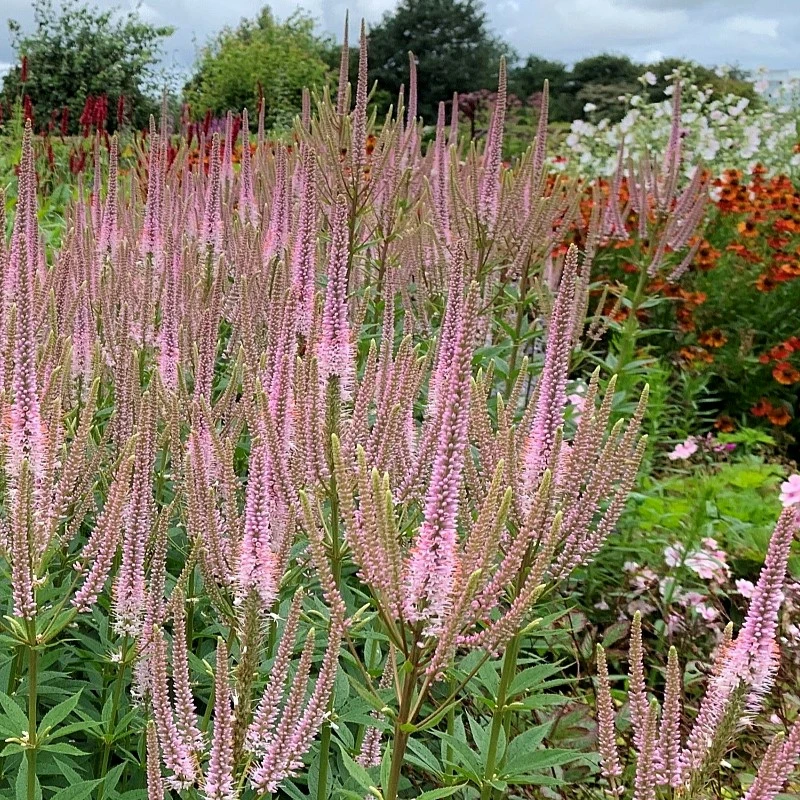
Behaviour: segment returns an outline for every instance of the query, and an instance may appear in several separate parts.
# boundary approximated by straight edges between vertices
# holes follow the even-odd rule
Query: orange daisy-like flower
[[[763,397],[750,409],[751,414],[756,417],[766,417],[775,410],[770,401]]]
[[[790,280],[797,277],[800,277],[800,262],[792,262],[790,263],[784,263],[778,268],[776,278],[780,280]]]
[[[800,382],[800,370],[798,370],[792,365],[786,361],[782,361],[777,364],[773,370],[772,374],[775,380],[783,385],[791,385]]]
[[[727,415],[721,415],[714,421],[714,427],[721,432],[729,433],[735,430],[735,423],[733,419]]]
[[[741,221],[737,226],[738,231],[744,238],[753,238],[758,236],[758,230],[755,222],[751,219]]]
[[[763,274],[759,275],[756,281],[755,285],[758,291],[765,292],[770,292],[776,287],[776,281],[772,276],[764,272]]]
[[[701,334],[698,339],[700,344],[706,347],[719,348],[728,342],[728,338],[718,329],[712,329]]]
[[[769,421],[774,425],[781,427],[785,426],[790,422],[792,418],[790,413],[783,405],[774,409],[768,416]]]
[[[769,358],[776,361],[782,361],[789,357],[792,353],[793,349],[786,341],[771,348],[768,352]]]
[[[679,357],[689,364],[696,362],[703,363],[713,363],[714,357],[707,351],[704,348],[695,346],[688,346],[680,349],[679,353]]]

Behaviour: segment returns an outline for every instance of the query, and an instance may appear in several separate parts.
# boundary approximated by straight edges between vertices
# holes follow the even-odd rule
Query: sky
[[[603,51],[626,54],[638,61],[653,62],[664,56],[687,57],[707,65],[736,64],[747,69],[800,69],[800,0],[486,0],[485,7],[491,29],[511,44],[522,57],[532,53],[569,63]],[[177,29],[165,46],[165,63],[183,73],[190,69],[198,47],[224,25],[235,25],[244,17],[253,17],[265,0],[115,0],[91,0],[97,7],[139,8],[140,15],[153,23],[172,25]],[[319,30],[339,37],[346,9],[353,20],[364,17],[369,25],[395,6],[394,0],[272,0],[269,4],[278,17],[284,18],[301,6],[318,21]],[[5,18],[15,19],[28,29],[32,21],[31,0],[1,0],[0,21],[0,74],[14,59]]]

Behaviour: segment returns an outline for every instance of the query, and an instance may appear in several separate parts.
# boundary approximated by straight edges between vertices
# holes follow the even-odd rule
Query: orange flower
[[[703,348],[695,346],[688,346],[680,349],[679,353],[679,357],[689,364],[696,362],[705,363],[711,363],[714,361],[714,357]]]
[[[765,417],[774,411],[772,404],[766,398],[762,397],[750,410],[754,417]]]
[[[759,275],[755,284],[757,289],[762,292],[770,292],[776,287],[776,281],[772,276],[764,272],[763,274]]]
[[[791,385],[800,381],[800,371],[796,369],[793,365],[785,361],[780,361],[775,367],[772,372],[774,379],[783,385]]]
[[[781,427],[786,426],[791,420],[791,415],[787,409],[783,406],[774,409],[768,416],[769,421],[774,425]]]
[[[741,221],[737,226],[738,231],[744,238],[753,238],[758,236],[758,230],[755,222],[751,219]]]
[[[728,342],[728,338],[718,329],[714,329],[705,332],[700,335],[698,339],[701,345],[708,347],[717,348],[721,347]]]
[[[735,423],[733,419],[727,415],[723,414],[716,419],[714,423],[714,427],[721,432],[728,433],[735,430]]]
[[[768,351],[769,359],[777,361],[783,361],[791,355],[793,351],[792,347],[787,343],[783,342],[775,346]]]
[[[776,278],[779,280],[789,280],[793,278],[800,277],[800,262],[793,262],[791,263],[784,263],[778,268]]]

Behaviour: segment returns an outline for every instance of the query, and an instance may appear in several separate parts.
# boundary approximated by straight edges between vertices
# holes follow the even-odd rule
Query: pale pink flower
[[[679,444],[668,455],[669,460],[682,460],[690,458],[698,449],[698,445],[693,437],[688,437],[683,443]]]
[[[800,504],[800,474],[793,474],[786,481],[781,484],[780,500],[784,508]]]
[[[735,587],[739,594],[748,599],[751,598],[755,587],[751,581],[743,579],[737,579],[735,582]]]

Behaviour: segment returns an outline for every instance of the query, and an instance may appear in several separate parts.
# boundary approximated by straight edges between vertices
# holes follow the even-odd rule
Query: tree
[[[562,62],[531,55],[523,64],[514,68],[509,74],[510,90],[519,97],[524,100],[541,92],[546,79],[549,83],[550,95],[549,116],[550,121],[571,121],[581,114],[581,105],[569,89],[570,73],[566,65]]]
[[[730,93],[740,97],[746,97],[752,102],[758,102],[759,99],[752,81],[747,80],[746,73],[736,68],[730,68],[719,74],[712,68],[706,67],[692,61],[678,58],[665,58],[646,67],[656,78],[655,84],[646,86],[646,92],[649,100],[655,103],[664,99],[664,90],[667,86],[666,76],[678,71],[685,78],[701,86],[710,86],[716,95],[720,96]]]
[[[595,112],[598,116],[616,121],[624,115],[626,108],[617,98],[622,95],[636,92],[642,88],[637,79],[646,70],[642,65],[635,63],[626,56],[605,53],[589,57],[575,63],[571,71],[567,87],[578,101],[582,113],[584,104],[591,103],[595,108]]]
[[[263,93],[267,126],[288,126],[296,113],[300,112],[303,87],[322,89],[330,72],[325,60],[330,58],[331,44],[314,34],[314,19],[298,11],[283,22],[277,21],[269,8],[265,6],[253,20],[244,20],[235,28],[224,28],[201,52],[192,77],[184,88],[185,97],[197,114],[202,114],[208,109],[220,116],[230,110],[239,111],[247,106],[253,119]]]
[[[499,57],[504,53],[511,59],[514,55],[507,46],[489,32],[482,4],[476,0],[402,0],[395,11],[386,13],[381,22],[369,31],[369,82],[378,81],[379,86],[395,97],[402,83],[408,87],[409,73],[408,53],[413,51],[418,61],[418,114],[431,124],[436,120],[438,101],[451,101],[454,91],[463,92],[496,88]]]
[[[30,33],[23,32],[19,23],[9,20],[13,48],[20,62],[4,77],[0,96],[6,105],[27,97],[35,119],[41,124],[56,114],[66,118],[69,133],[77,130],[81,113],[88,96],[105,96],[111,109],[123,97],[127,116],[135,125],[145,125],[150,112],[157,107],[158,88],[156,66],[159,60],[162,41],[173,33],[172,28],[152,25],[142,20],[135,10],[122,14],[117,10],[100,11],[77,0],[63,0],[56,10],[51,0],[33,0],[34,28]],[[112,127],[117,116],[112,113],[109,120]],[[65,107],[69,114],[61,115]]]

